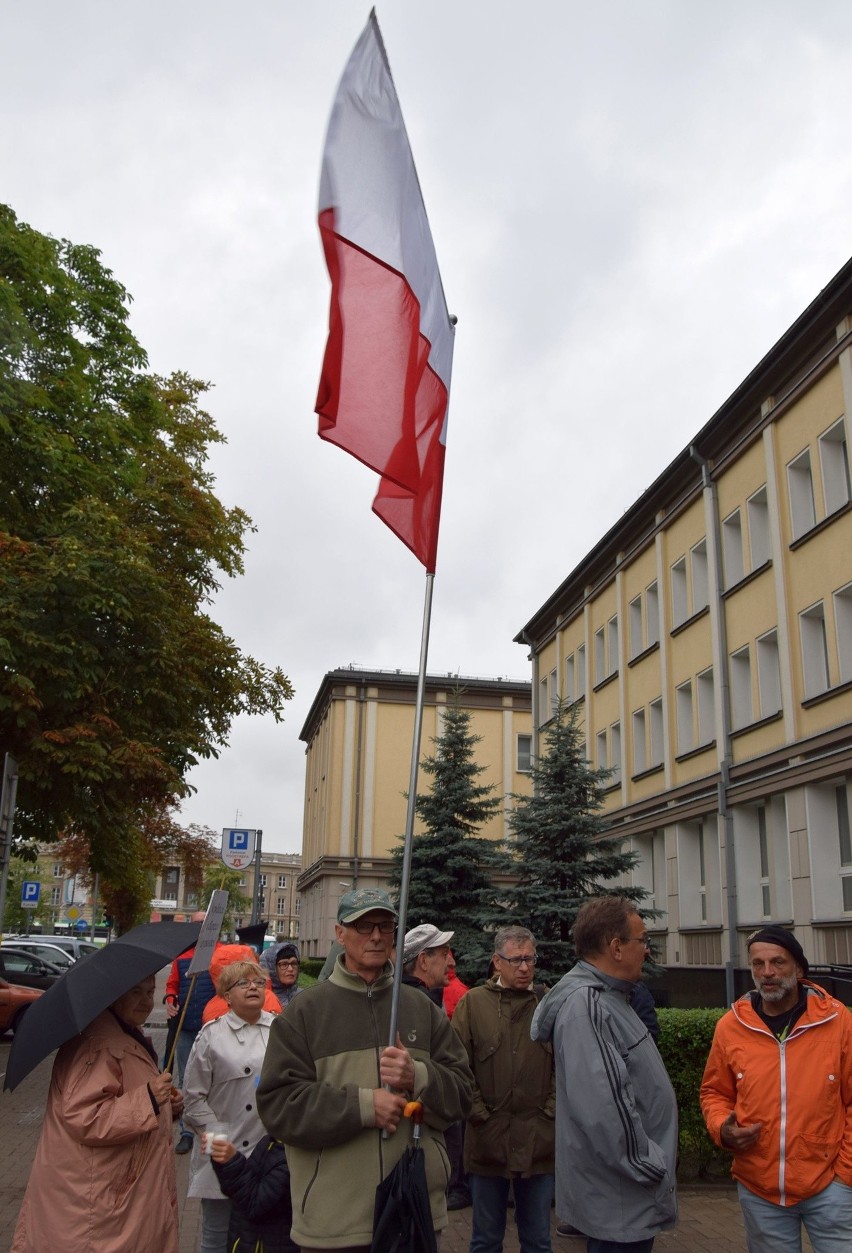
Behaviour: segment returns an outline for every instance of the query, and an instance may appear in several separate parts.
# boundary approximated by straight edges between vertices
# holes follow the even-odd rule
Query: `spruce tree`
[[[456,933],[451,941],[459,976],[469,983],[478,981],[485,975],[492,950],[490,939],[482,930],[482,916],[493,907],[492,873],[498,854],[492,841],[477,834],[494,814],[502,800],[492,794],[495,786],[477,781],[487,768],[477,762],[474,749],[482,738],[470,732],[471,715],[461,706],[461,691],[446,708],[442,733],[431,740],[436,752],[421,760],[421,770],[433,780],[429,793],[418,793],[414,807],[424,829],[413,838],[406,930],[425,922]],[[393,853],[394,862],[390,883],[398,899],[402,868],[403,838]]]
[[[565,973],[576,960],[570,934],[578,909],[587,898],[608,893],[620,894],[638,902],[646,895],[644,889],[612,885],[637,862],[636,853],[622,851],[619,839],[604,836],[605,824],[602,814],[603,793],[610,771],[591,768],[585,754],[585,741],[576,706],[561,702],[545,734],[544,749],[532,766],[533,795],[512,797],[516,805],[508,820],[516,842],[511,865],[518,882],[500,891],[500,908],[493,920],[496,925],[515,923],[529,928],[536,938],[539,961],[536,978],[551,982]]]

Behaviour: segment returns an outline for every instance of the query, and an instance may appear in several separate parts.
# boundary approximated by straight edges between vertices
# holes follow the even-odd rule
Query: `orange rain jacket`
[[[791,1205],[819,1193],[836,1178],[852,1187],[852,1012],[813,983],[801,981],[807,992],[807,1007],[785,1042],[779,1042],[754,1010],[750,993],[739,999],[717,1024],[700,1091],[701,1108],[711,1137],[721,1146],[720,1127],[733,1110],[739,1125],[762,1123],[760,1137],[751,1148],[733,1155],[732,1175],[750,1191],[774,1204]]]

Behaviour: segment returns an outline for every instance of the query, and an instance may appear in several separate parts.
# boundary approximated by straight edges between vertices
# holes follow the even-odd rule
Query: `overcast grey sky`
[[[588,550],[698,430],[852,253],[852,8],[846,0],[614,0],[609,2],[474,0],[381,0],[376,6],[429,214],[449,306],[458,320],[429,670],[528,678],[528,661],[513,636]],[[423,567],[370,512],[376,476],[317,436],[313,407],[325,340],[329,289],[315,221],[321,146],[337,82],[370,8],[352,0],[144,0],[43,0],[0,7],[0,197],[37,229],[93,245],[134,297],[131,322],[157,373],[182,368],[215,384],[207,404],[229,441],[213,459],[221,499],[248,509],[256,524],[243,577],[224,588],[213,614],[247,652],[285,669],[297,690],[285,722],[241,719],[219,761],[198,767],[183,819],[211,826],[260,826],[268,850],[298,851],[301,839],[304,749],[297,736],[324,672],[345,664],[417,670],[424,589]]]

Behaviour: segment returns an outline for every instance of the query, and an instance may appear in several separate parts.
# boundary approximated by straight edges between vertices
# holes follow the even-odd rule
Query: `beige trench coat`
[[[11,1253],[41,1253],[65,1249],[83,1253],[178,1253],[178,1216],[170,1106],[163,1106],[156,1115],[146,1084],[158,1071],[146,1049],[124,1030],[110,1011],[104,1012],[81,1034],[64,1045],[56,1055],[40,1140],[14,1236]]]

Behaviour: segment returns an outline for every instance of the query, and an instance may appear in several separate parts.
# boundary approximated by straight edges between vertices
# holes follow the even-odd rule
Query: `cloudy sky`
[[[379,0],[377,11],[424,192],[450,310],[459,316],[429,670],[528,678],[528,658],[512,638],[593,544],[686,444],[852,253],[852,9],[847,0],[601,0],[533,0],[524,6],[502,0]],[[158,373],[181,368],[214,384],[208,406],[229,441],[214,460],[220,498],[248,509],[256,525],[243,577],[223,589],[213,613],[244,650],[287,671],[297,691],[283,725],[260,719],[237,722],[227,751],[192,774],[197,793],[182,810],[186,822],[263,827],[266,849],[297,852],[301,839],[304,746],[297,737],[324,672],[344,664],[417,670],[425,580],[421,565],[370,512],[376,476],[317,436],[313,408],[326,333],[329,286],[315,224],[321,146],[337,82],[369,11],[352,0],[42,0],[27,4],[0,2],[0,198],[40,231],[94,245],[134,298],[131,323]]]

